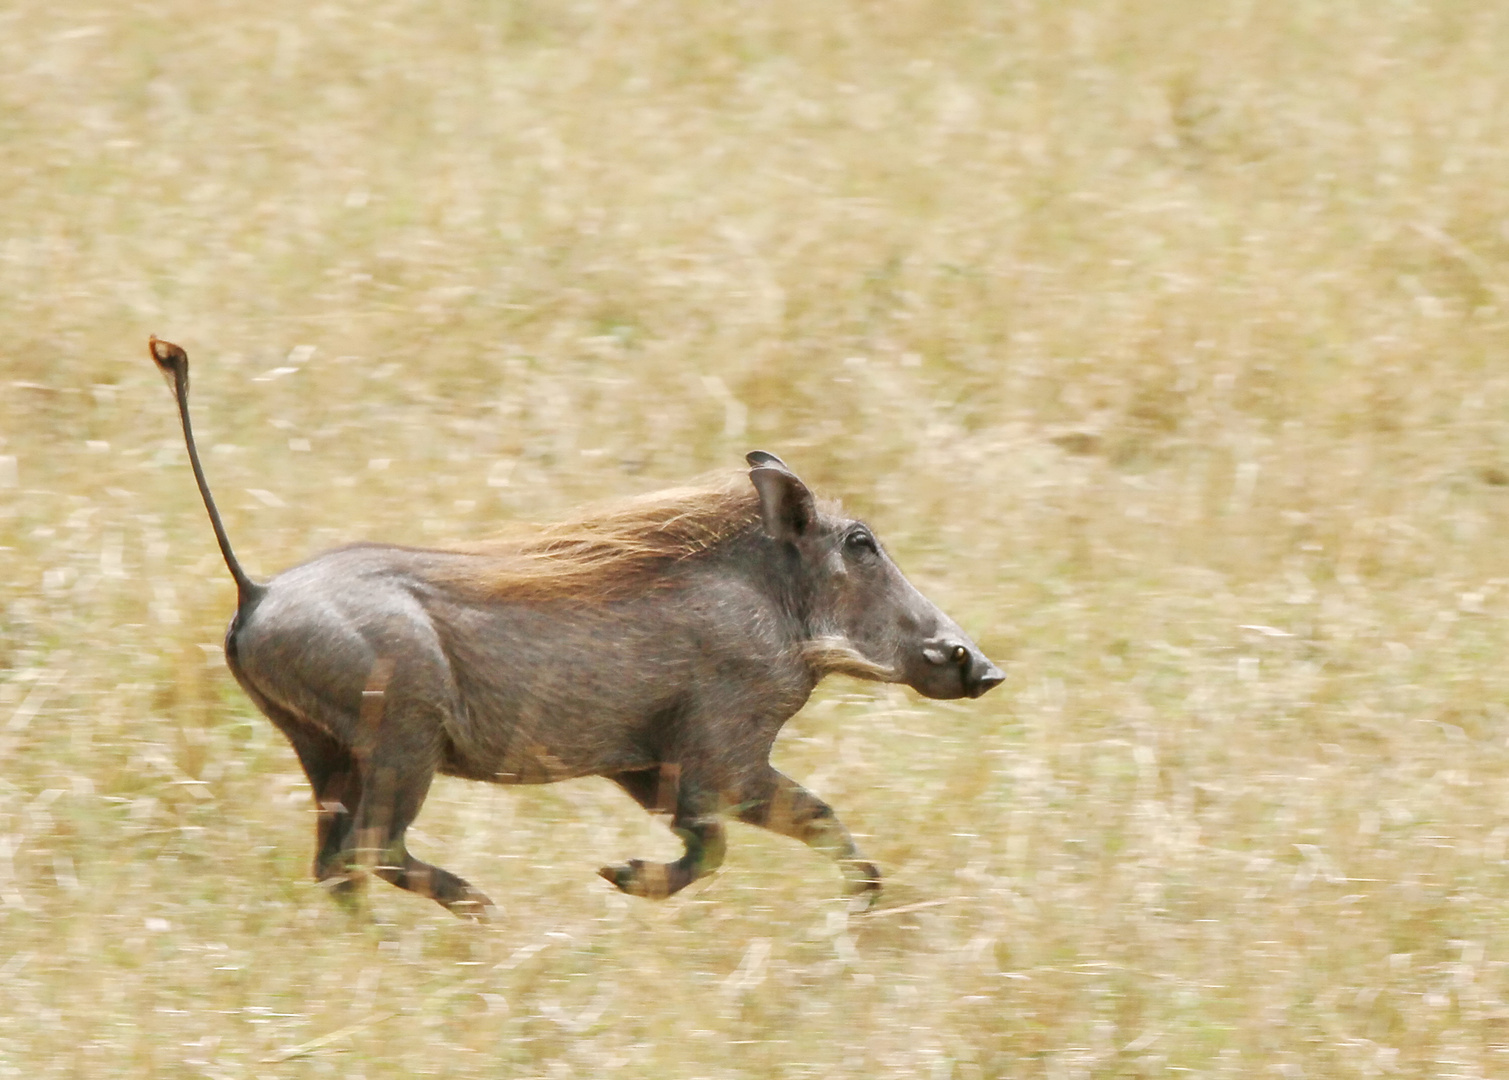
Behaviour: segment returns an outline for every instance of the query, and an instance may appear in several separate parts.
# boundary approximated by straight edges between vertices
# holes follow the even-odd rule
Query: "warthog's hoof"
[[[635,859],[627,864],[600,868],[599,874],[626,894],[652,899],[663,899],[675,891],[668,873],[674,866]]]
[[[362,895],[366,879],[365,875],[360,873],[345,871],[317,879],[316,884],[334,898],[338,906],[350,915],[363,914]]]
[[[460,918],[482,924],[491,923],[498,912],[496,907],[488,897],[474,888],[468,887],[463,898],[444,902],[444,906],[453,914]]]
[[[870,909],[879,897],[881,889],[881,877],[877,867],[868,861],[856,861],[845,865],[844,870],[847,882],[846,893],[849,897],[849,908],[852,913],[861,913]]]

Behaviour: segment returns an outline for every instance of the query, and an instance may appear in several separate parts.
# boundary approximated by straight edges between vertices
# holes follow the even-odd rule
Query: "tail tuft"
[[[160,368],[170,374],[179,369],[187,367],[187,356],[184,350],[179,346],[152,336],[149,340],[149,345],[153,358]]]

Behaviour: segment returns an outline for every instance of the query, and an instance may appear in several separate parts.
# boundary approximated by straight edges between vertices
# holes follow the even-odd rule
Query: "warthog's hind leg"
[[[672,812],[671,829],[685,844],[685,854],[673,863],[651,863],[636,859],[626,864],[601,868],[600,875],[627,894],[656,899],[668,897],[717,869],[722,863],[726,846],[724,828],[717,816],[716,798],[693,784],[682,782],[677,766],[665,765],[659,768],[617,774],[611,778],[650,812]]]
[[[396,737],[388,742],[381,742],[362,763],[361,798],[343,855],[350,866],[365,868],[376,876],[399,887],[433,899],[459,917],[487,922],[494,905],[485,895],[456,874],[417,859],[407,851],[404,834],[420,810],[433,777],[432,756]]]
[[[345,852],[352,844],[351,832],[354,821],[354,812],[361,800],[362,789],[359,769],[350,749],[323,731],[253,692],[254,701],[289,740],[309,781],[316,806],[316,850],[312,869],[315,880],[326,885],[339,897],[349,897],[358,882],[348,872]]]

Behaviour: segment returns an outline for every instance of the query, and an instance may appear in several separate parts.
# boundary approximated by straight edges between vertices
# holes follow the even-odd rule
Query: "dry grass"
[[[1090,3],[433,3],[198,5],[162,0],[129,5],[25,4],[0,16],[0,753],[0,1077],[709,1077],[1502,1076],[1509,1072],[1509,555],[1509,8],[1454,2]],[[616,896],[591,873],[602,862],[672,851],[664,831],[600,781],[513,792],[440,782],[414,841],[505,904],[502,926],[479,933],[390,888],[371,892],[372,922],[349,922],[306,878],[313,829],[294,756],[230,683],[214,651],[233,600],[144,341],[155,331],[191,350],[201,442],[242,558],[265,574],[346,537],[422,543],[558,515],[585,500],[675,483],[765,446],[873,521],[917,581],[1011,667],[1008,686],[978,703],[940,705],[838,679],[792,725],[777,760],[836,804],[889,875],[894,915],[845,923],[833,868],[786,842],[737,827],[727,869],[691,895],[658,906]]]

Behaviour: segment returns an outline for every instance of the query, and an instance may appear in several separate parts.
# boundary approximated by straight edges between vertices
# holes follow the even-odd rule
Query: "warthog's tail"
[[[264,588],[247,575],[234,554],[204,474],[192,432],[188,407],[189,370],[186,352],[177,345],[158,339],[154,336],[149,339],[149,349],[153,359],[161,371],[172,380],[191,466],[221,552],[238,590],[238,609],[242,609],[262,595]]]

